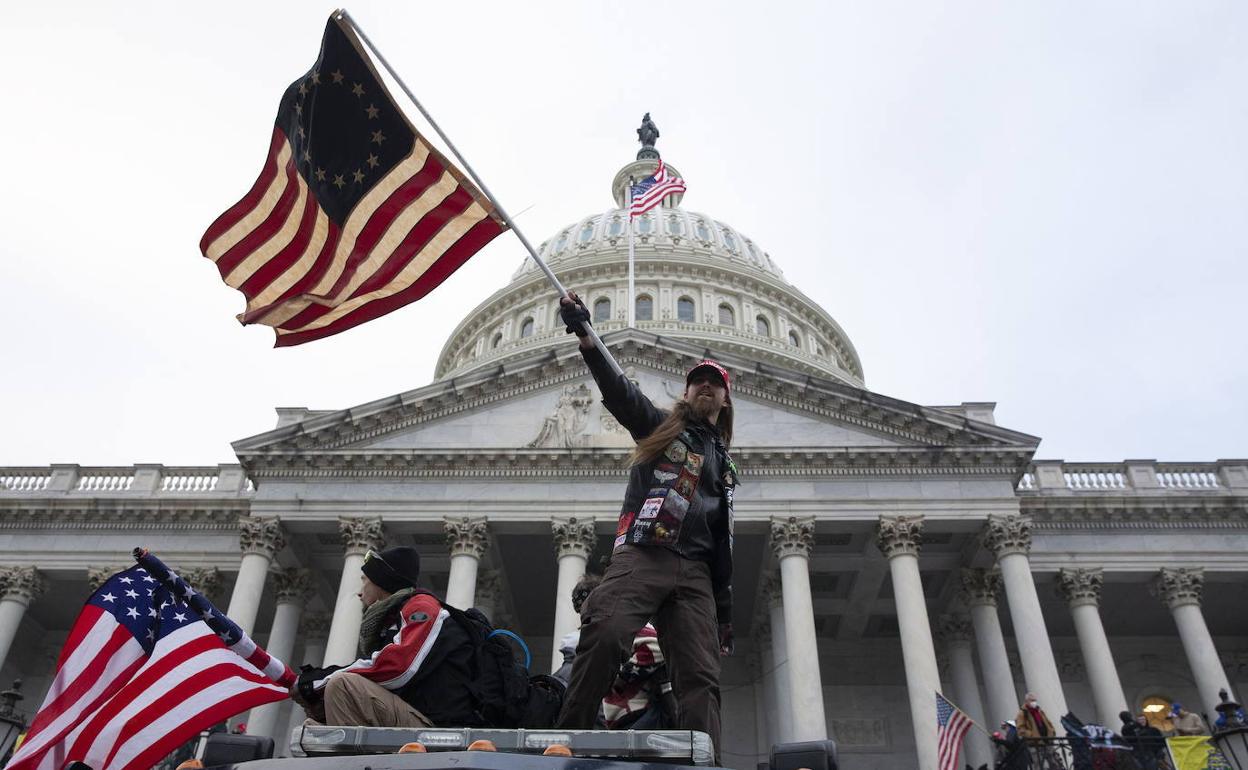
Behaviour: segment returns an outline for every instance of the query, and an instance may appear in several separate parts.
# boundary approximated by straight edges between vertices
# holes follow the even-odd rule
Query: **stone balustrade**
[[[86,495],[95,497],[116,495],[126,497],[138,495],[180,497],[190,495],[201,495],[250,497],[255,487],[238,464],[227,464],[212,466],[165,466],[158,464],[142,464],[133,466],[89,467],[74,465],[55,465],[43,467],[0,467],[0,496]]]
[[[1137,494],[1157,494],[1172,490],[1180,492],[1248,493],[1248,460],[1223,460],[1205,463],[1177,463],[1148,460],[1130,460],[1117,463],[1067,463],[1060,460],[1045,460],[1032,463],[1016,485],[1021,495],[1077,495],[1083,493],[1132,495]]]

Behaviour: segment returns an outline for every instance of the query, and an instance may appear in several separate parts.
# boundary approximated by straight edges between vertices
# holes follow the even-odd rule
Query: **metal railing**
[[[1085,738],[1070,736],[1061,738],[1028,738],[1010,747],[999,745],[996,767],[1008,770],[1173,770],[1164,738],[1118,739],[1114,746],[1097,745]]]

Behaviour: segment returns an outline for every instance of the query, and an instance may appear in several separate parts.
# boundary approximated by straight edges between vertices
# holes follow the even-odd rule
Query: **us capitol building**
[[[789,282],[763,246],[716,218],[683,208],[678,195],[633,223],[636,247],[636,328],[627,327],[627,186],[655,169],[657,153],[645,147],[612,181],[613,206],[561,228],[539,249],[562,282],[582,293],[600,333],[630,377],[662,406],[682,393],[684,371],[707,355],[731,370],[737,421],[734,455],[743,472],[737,497],[735,655],[725,660],[722,687],[726,765],[753,769],[774,742],[834,737],[848,769],[936,768],[935,691],[939,690],[989,729],[1014,715],[1028,690],[1053,719],[1068,711],[1116,729],[1124,708],[1162,720],[1171,700],[1214,717],[1220,687],[1248,695],[1248,460],[1073,463],[1034,457],[1040,439],[996,424],[992,402],[923,407],[871,391],[850,338],[829,313]],[[233,443],[238,463],[211,467],[0,467],[0,685],[22,677],[28,717],[43,697],[62,643],[87,594],[143,544],[179,570],[274,654],[293,664],[353,660],[361,610],[356,594],[365,549],[404,543],[420,549],[425,583],[456,606],[475,606],[528,640],[536,671],[551,670],[555,641],[578,624],[569,599],[575,580],[609,553],[624,488],[630,439],[601,405],[591,378],[558,318],[556,295],[531,259],[462,321],[445,342],[432,384],[343,409],[278,408],[275,426]],[[249,731],[278,735],[302,716],[287,703],[259,708],[248,717]],[[989,762],[991,748],[982,732],[969,732],[964,761]]]

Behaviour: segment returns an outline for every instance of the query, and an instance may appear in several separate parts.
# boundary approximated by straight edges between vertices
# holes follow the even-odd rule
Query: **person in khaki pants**
[[[437,695],[420,686],[424,667],[438,665],[430,654],[444,633],[453,634],[457,629],[446,630],[448,614],[433,595],[417,591],[419,553],[411,547],[392,547],[379,552],[369,550],[363,563],[359,597],[365,609],[360,631],[359,660],[347,666],[305,670],[290,692],[309,714],[309,723],[319,724],[389,727],[433,727],[428,704],[437,702]]]
[[[634,634],[653,618],[663,656],[668,663],[678,706],[678,728],[706,732],[712,739],[717,763],[720,752],[720,656],[732,652],[732,498],[737,482],[737,469],[729,453],[733,424],[729,371],[715,361],[702,361],[687,372],[684,396],[669,410],[658,409],[631,380],[613,371],[582,325],[590,322],[589,312],[574,293],[561,300],[561,315],[570,332],[580,336],[580,351],[602,394],[603,404],[636,441],[611,559],[601,584],[587,598],[582,613],[582,627],[559,725],[563,729],[591,729],[600,705],[631,648]]]

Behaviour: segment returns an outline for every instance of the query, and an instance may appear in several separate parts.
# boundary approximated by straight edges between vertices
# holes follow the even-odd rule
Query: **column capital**
[[[1152,586],[1154,594],[1163,600],[1171,610],[1186,605],[1201,605],[1204,578],[1203,568],[1162,568],[1155,577]]]
[[[338,521],[340,535],[347,555],[357,555],[362,554],[369,550],[381,550],[384,546],[384,534],[382,528],[382,519],[376,518],[340,517]]]
[[[331,623],[331,618],[329,614],[325,613],[306,613],[301,617],[300,628],[301,633],[307,640],[322,640],[327,637]]]
[[[993,569],[973,568],[963,568],[960,573],[961,595],[965,603],[971,607],[979,605],[995,607],[1002,587],[1002,580],[999,572]]]
[[[764,575],[761,587],[761,593],[769,608],[782,606],[783,602],[783,588],[780,576],[773,571]]]
[[[1103,570],[1099,568],[1062,568],[1058,575],[1058,589],[1071,608],[1085,605],[1099,606],[1103,582]]]
[[[278,517],[256,517],[247,516],[239,518],[240,538],[240,548],[244,554],[256,553],[271,559],[285,546],[284,535]]]
[[[39,571],[34,566],[12,566],[0,568],[0,598],[8,600],[15,600],[27,605],[45,591],[45,582]]]
[[[215,567],[202,567],[185,570],[179,573],[193,589],[211,600],[219,598],[218,594],[222,583],[222,575],[219,569]]]
[[[460,517],[460,518],[444,518],[444,529],[450,556],[469,555],[479,560],[483,557],[488,548],[489,542],[488,524],[484,518]]]
[[[814,545],[814,517],[801,517],[792,516],[785,518],[772,518],[770,524],[772,549],[778,561],[792,555],[809,558]]]
[[[592,519],[572,517],[565,519],[553,519],[551,524],[555,550],[558,558],[571,555],[577,555],[587,559],[592,554],[596,541],[595,525]]]
[[[1029,516],[1021,515],[1012,515],[1004,516],[990,515],[981,536],[984,546],[994,553],[998,559],[1004,556],[1017,553],[1028,555],[1031,545],[1031,530],[1032,522]]]
[[[918,556],[922,545],[923,516],[881,516],[878,523],[876,540],[879,550],[890,559],[897,556],[906,555]]]
[[[306,569],[296,568],[289,568],[276,571],[273,576],[275,583],[275,593],[277,603],[295,603],[302,604],[313,593],[313,585],[310,572]]]
[[[127,566],[116,565],[112,566],[92,566],[87,568],[87,583],[89,591],[93,593],[101,587],[111,576],[128,568]]]
[[[936,623],[936,634],[944,643],[952,645],[963,644],[969,644],[974,638],[973,626],[969,617],[959,614],[946,614],[938,617]]]

